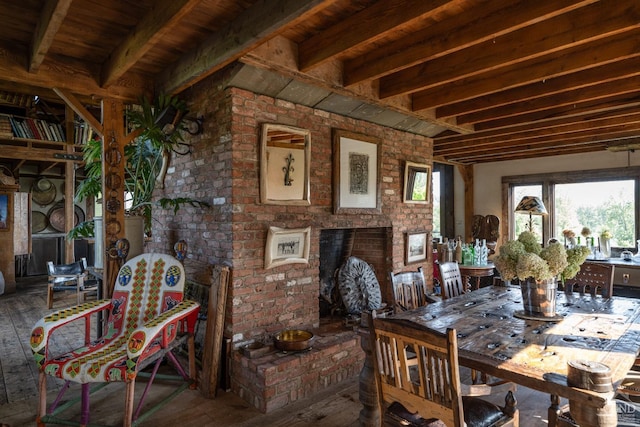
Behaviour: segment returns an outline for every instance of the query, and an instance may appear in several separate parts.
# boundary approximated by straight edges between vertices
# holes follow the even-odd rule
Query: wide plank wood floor
[[[296,427],[309,426],[326,427],[359,426],[358,418],[361,407],[358,391],[358,379],[354,378],[320,392],[311,399],[302,400],[270,414],[262,414],[236,395],[219,391],[216,400],[203,399],[198,390],[186,390],[162,409],[156,412],[140,425],[157,427],[224,426],[248,427],[253,426],[287,426]],[[48,312],[46,308],[46,277],[19,279],[17,293],[0,296],[0,407],[0,426],[18,427],[35,425],[37,398],[37,371],[30,351],[29,340],[31,328],[39,318]],[[124,384],[114,383],[92,395],[91,412],[92,422],[108,425],[121,425],[121,415],[124,402]],[[549,402],[549,396],[519,386],[516,395],[520,412],[520,426],[525,427],[547,426],[546,412]],[[148,398],[150,402],[161,399],[173,389],[169,384],[155,383]],[[75,295],[56,293],[53,310],[75,304]],[[63,348],[82,332],[78,329],[70,328],[56,344]],[[48,379],[48,403],[53,400],[63,382]]]

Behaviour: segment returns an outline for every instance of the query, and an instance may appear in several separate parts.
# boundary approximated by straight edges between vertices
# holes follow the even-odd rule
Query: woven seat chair
[[[144,398],[155,377],[161,362],[166,358],[176,369],[180,384],[173,396],[190,385],[195,387],[196,371],[193,334],[199,310],[199,303],[183,299],[185,273],[182,264],[171,256],[159,254],[143,254],[132,259],[120,268],[111,300],[92,301],[49,314],[38,321],[32,330],[30,344],[39,370],[40,382],[40,396],[37,421],[39,427],[49,423],[87,426],[89,422],[89,400],[91,392],[111,382],[126,382],[122,426],[131,426],[140,415]],[[52,355],[49,351],[50,340],[63,327],[75,321],[85,321],[85,340],[63,355]],[[60,413],[73,407],[69,403],[58,406],[64,393],[73,382],[81,385],[81,397],[72,401],[81,403],[80,422],[61,418]],[[108,317],[102,337],[92,340],[90,336],[92,315],[103,310],[108,310]],[[59,378],[67,382],[51,406],[47,408],[47,376]],[[137,376],[150,376],[134,414],[134,390]],[[171,351],[187,342],[189,365],[188,374]],[[152,373],[140,371],[153,363]],[[148,413],[158,408],[156,404]]]

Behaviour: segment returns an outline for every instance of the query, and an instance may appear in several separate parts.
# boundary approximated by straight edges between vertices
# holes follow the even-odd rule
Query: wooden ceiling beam
[[[594,101],[601,102],[607,99],[630,99],[630,95],[637,93],[640,89],[640,75],[632,77],[564,92],[560,94],[532,99],[481,111],[457,116],[458,123],[476,123],[503,118],[518,116],[524,114],[570,105],[576,106],[588,104],[595,105]]]
[[[634,109],[612,112],[595,118],[585,114],[566,118],[555,119],[539,123],[529,123],[512,127],[479,132],[471,135],[454,137],[434,138],[433,147],[442,150],[450,148],[454,149],[458,147],[467,148],[504,141],[524,140],[528,138],[536,138],[540,136],[549,137],[555,135],[588,130],[594,131],[620,125],[640,123],[640,112]]]
[[[46,0],[43,7],[32,38],[30,47],[29,72],[34,73],[38,71],[46,55],[68,12],[72,0]]]
[[[626,0],[620,6],[627,13],[620,13],[618,8],[612,8],[609,4],[598,2],[571,12],[520,29],[431,61],[408,68],[380,79],[380,94],[381,98],[428,89],[498,69],[512,66],[552,54],[560,53],[564,54],[582,45],[629,31],[640,27],[640,4],[635,0]]]
[[[112,85],[108,88],[101,88],[96,81],[96,70],[89,69],[85,63],[67,57],[63,58],[56,58],[50,55],[45,60],[37,73],[29,73],[24,66],[27,62],[26,54],[17,52],[10,47],[0,45],[0,81],[36,88],[44,88],[50,91],[52,87],[64,88],[76,94],[97,99],[109,97],[129,102],[137,101],[142,95],[152,93],[153,89],[149,81],[137,75],[129,73],[126,83]]]
[[[633,57],[628,59],[583,70],[579,73],[572,73],[552,78],[534,82],[530,84],[470,99],[441,106],[436,109],[436,116],[441,118],[458,116],[497,107],[526,101],[555,94],[561,94],[568,91],[579,89],[632,77],[640,75],[640,57]]]
[[[551,2],[534,2],[522,0],[505,6],[504,2],[481,2],[478,7],[463,12],[453,17],[436,22],[401,39],[386,44],[366,53],[344,61],[344,80],[346,86],[381,77],[411,66],[419,64],[494,38],[506,33],[591,3],[596,0],[577,1],[573,0],[563,0]]]
[[[434,153],[445,156],[492,150],[497,154],[507,150],[515,146],[534,146],[542,144],[555,144],[560,146],[571,145],[584,142],[599,141],[606,139],[636,137],[640,129],[640,122],[628,123],[592,129],[586,129],[569,131],[560,133],[551,133],[544,135],[534,135],[527,137],[515,136],[497,141],[495,140],[488,140],[472,143],[463,143],[456,146],[442,147],[436,147],[434,144]]]
[[[308,39],[299,44],[299,69],[304,72],[311,68],[336,57],[344,55],[352,49],[361,45],[371,45],[390,32],[402,31],[403,27],[419,19],[423,19],[444,9],[459,7],[460,0],[437,0],[426,2],[422,0],[387,0],[382,2],[376,2],[371,6],[356,13]]]
[[[502,147],[496,147],[492,146],[477,150],[469,150],[452,153],[443,153],[434,151],[434,155],[447,160],[464,163],[473,163],[482,158],[489,159],[493,161],[508,159],[514,154],[527,154],[531,159],[531,156],[549,150],[554,150],[557,156],[560,150],[562,154],[579,153],[585,152],[590,147],[596,147],[600,150],[606,149],[608,142],[612,139],[599,135],[590,136],[576,137],[568,140],[546,141],[537,141],[529,143],[514,144]],[[622,138],[634,139],[629,132],[620,134]]]
[[[636,43],[637,39],[640,35],[638,31],[631,31],[611,38],[607,38],[580,45],[578,49],[557,52],[494,71],[463,79],[433,88],[417,92],[413,96],[414,109],[418,110],[438,107],[455,102],[466,100],[512,88],[529,84],[584,70],[605,64],[640,56]]]
[[[176,94],[226,66],[266,41],[290,27],[294,27],[311,15],[318,12],[327,7],[336,0],[282,0],[278,1],[258,0],[238,16],[236,20],[230,22],[219,31],[205,39],[193,49],[184,54],[173,66],[167,68],[157,79],[157,87],[162,92]]]
[[[134,30],[116,47],[103,64],[101,72],[101,85],[105,87],[111,85],[123,76],[145,54],[173,29],[182,22],[183,18],[200,4],[202,0],[157,0],[147,15],[143,17]]]
[[[489,163],[516,160],[526,160],[536,156],[536,158],[545,157],[558,156],[558,148],[544,148],[546,149],[522,151],[506,153],[502,153],[499,157],[494,155],[475,155],[447,158],[443,158],[444,161],[465,164]],[[601,144],[590,144],[588,145],[581,145],[574,148],[567,148],[563,149],[563,154],[567,155],[572,154],[582,154],[592,152],[601,152],[603,149]]]
[[[580,117],[586,118],[611,113],[615,114],[620,111],[627,111],[632,108],[640,106],[640,89],[635,93],[616,95],[596,100],[592,100],[584,102],[576,102],[572,104],[561,105],[557,107],[523,113],[518,115],[488,120],[484,122],[474,123],[477,131],[481,131],[502,128],[509,128],[520,125],[527,125],[534,122],[543,123],[546,121],[553,119]]]
[[[96,134],[102,138],[104,133],[103,126],[84,106],[72,93],[66,90],[58,88],[53,88],[54,92],[77,114],[96,132]]]
[[[629,108],[622,108],[615,110],[609,110],[602,112],[590,112],[535,122],[526,123],[513,126],[481,131],[468,135],[451,135],[434,138],[434,147],[455,146],[460,144],[486,141],[490,139],[504,140],[515,136],[541,134],[551,134],[553,129],[576,130],[590,126],[594,128],[615,124],[623,123],[627,120],[636,121],[640,116],[640,108],[634,107]],[[595,115],[598,121],[594,123]]]

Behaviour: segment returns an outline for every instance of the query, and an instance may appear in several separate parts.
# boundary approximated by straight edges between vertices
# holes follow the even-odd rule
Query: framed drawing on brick
[[[310,205],[310,198],[309,174],[310,170],[310,151],[311,139],[309,130],[285,125],[267,123],[262,125],[260,175],[260,187],[261,203],[266,204],[293,205]]]
[[[310,235],[311,229],[310,227],[295,229],[287,229],[271,226],[268,231],[265,253],[265,269],[271,268],[286,264],[297,263],[308,263],[309,255]]]
[[[381,144],[378,138],[334,128],[333,135],[333,187],[334,213],[381,213],[380,183]]]

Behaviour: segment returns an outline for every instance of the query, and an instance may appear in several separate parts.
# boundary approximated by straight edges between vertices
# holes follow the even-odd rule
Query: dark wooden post
[[[363,406],[359,415],[359,425],[365,427],[376,426],[380,426],[381,417],[378,399],[378,391],[375,379],[374,370],[374,363],[372,350],[373,346],[372,340],[374,335],[371,333],[372,317],[372,312],[365,311],[362,313],[360,326],[358,332],[361,338],[361,347],[365,354],[364,364],[359,377],[359,399]]]

